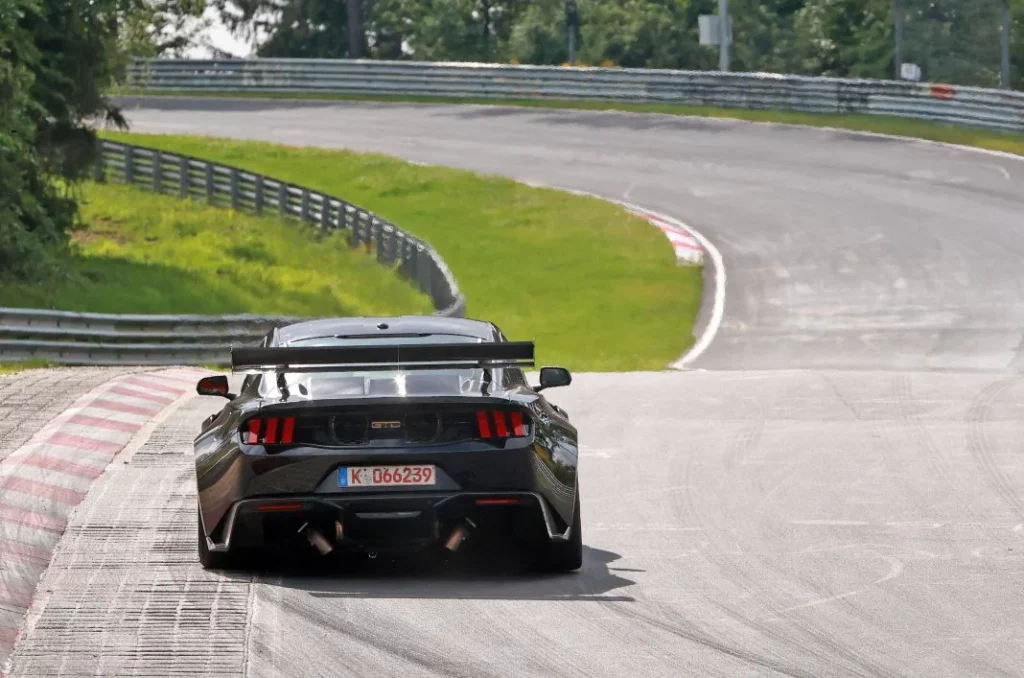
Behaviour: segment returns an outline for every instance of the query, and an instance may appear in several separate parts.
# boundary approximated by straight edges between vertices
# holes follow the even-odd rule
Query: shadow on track
[[[620,570],[608,566],[620,556],[608,551],[584,547],[584,565],[578,572],[564,574],[540,575],[531,573],[512,554],[496,552],[474,553],[470,556],[441,559],[429,556],[381,556],[372,560],[362,556],[312,559],[308,557],[273,558],[252,569],[261,584],[306,591],[312,596],[322,598],[550,600],[576,601],[635,602],[633,597],[609,593],[635,583],[615,573]]]

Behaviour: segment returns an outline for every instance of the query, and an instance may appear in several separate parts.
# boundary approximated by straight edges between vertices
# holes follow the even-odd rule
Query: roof
[[[451,318],[440,316],[401,316],[399,317],[357,317],[320,319],[296,323],[279,328],[277,340],[278,345],[283,345],[299,340],[320,337],[350,335],[377,335],[381,336],[411,334],[451,334],[473,337],[488,341],[494,341],[499,338],[494,324],[488,322],[461,318]]]

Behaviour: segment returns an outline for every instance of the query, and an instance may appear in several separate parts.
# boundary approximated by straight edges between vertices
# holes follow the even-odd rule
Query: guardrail
[[[145,187],[161,193],[206,200],[211,204],[260,214],[271,213],[300,219],[325,231],[348,231],[350,246],[374,252],[379,262],[393,268],[431,297],[439,316],[464,317],[467,303],[446,263],[431,246],[370,212],[341,199],[240,169],[139,146],[103,141],[101,161],[95,167],[95,180],[111,179]],[[99,314],[29,309],[0,308],[0,361],[43,359],[67,365],[194,365],[226,363],[231,346],[257,344],[271,328],[303,319],[294,317],[243,315],[220,316]]]
[[[454,98],[598,100],[670,103],[731,108],[768,109],[822,113],[885,115],[1019,132],[1024,131],[1024,92],[898,81],[822,78],[774,74],[614,68],[571,68],[547,66],[359,60],[257,59],[249,60],[141,60],[131,66],[128,86],[150,92],[188,91],[197,92],[381,94]]]

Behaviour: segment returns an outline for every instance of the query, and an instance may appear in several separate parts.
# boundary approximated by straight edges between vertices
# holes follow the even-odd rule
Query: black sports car
[[[581,519],[577,475],[577,433],[564,411],[550,404],[538,391],[572,383],[569,371],[554,366],[540,369],[540,386],[530,386],[521,368],[534,365],[533,342],[510,342],[492,322],[413,315],[395,318],[351,318],[308,321],[271,330],[259,347],[232,350],[232,371],[247,374],[238,394],[229,393],[227,376],[207,376],[197,384],[199,394],[226,397],[229,401],[220,412],[206,420],[194,442],[199,504],[198,551],[204,568],[240,565],[234,555],[251,548],[302,549],[322,553],[353,551],[370,555],[399,550],[457,550],[464,540],[487,537],[512,542],[538,570],[561,572],[578,569],[582,563]]]

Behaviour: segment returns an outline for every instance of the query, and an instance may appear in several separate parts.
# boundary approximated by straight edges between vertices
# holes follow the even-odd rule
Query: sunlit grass
[[[117,313],[225,314],[246,313],[304,316],[433,313],[429,299],[373,257],[349,249],[344,237],[319,238],[315,229],[299,222],[252,216],[122,185],[86,183],[81,204],[84,228],[74,234],[75,253],[62,280],[45,284],[0,284],[0,305],[6,306]]]
[[[106,138],[159,148],[245,168],[341,197],[377,213],[431,243],[448,263],[468,300],[468,316],[496,322],[512,339],[535,339],[539,363],[564,365],[576,370],[622,370],[661,369],[678,357],[693,343],[692,327],[701,299],[701,269],[677,267],[672,249],[662,233],[648,223],[607,202],[553,190],[533,188],[507,179],[436,167],[424,167],[385,156],[200,137],[105,133]]]

